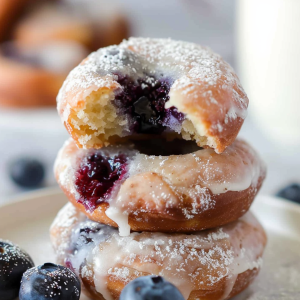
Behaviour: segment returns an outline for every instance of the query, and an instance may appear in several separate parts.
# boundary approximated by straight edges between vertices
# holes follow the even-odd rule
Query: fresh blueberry
[[[277,194],[278,197],[284,198],[295,202],[300,204],[300,184],[299,184],[293,183],[295,184],[292,184],[279,191]]]
[[[17,246],[8,241],[0,240],[0,300],[11,300],[17,297],[19,292],[21,279],[24,272],[34,266],[33,262],[29,255]]]
[[[58,265],[50,263],[45,263],[45,264],[30,269],[23,274],[19,296],[19,300],[43,300],[47,299],[58,300],[79,300],[81,291],[81,285],[79,280],[77,276],[69,269],[65,267]]]
[[[134,280],[127,285],[123,290],[120,297],[120,300],[184,300],[184,298],[177,288],[172,284],[167,281],[163,278],[159,276],[147,276],[143,277],[140,277]]]
[[[13,162],[10,166],[10,175],[13,181],[17,184],[23,187],[28,188],[33,188],[38,186],[42,184],[45,174],[44,166],[43,166],[41,162],[35,159],[31,158],[22,158]]]

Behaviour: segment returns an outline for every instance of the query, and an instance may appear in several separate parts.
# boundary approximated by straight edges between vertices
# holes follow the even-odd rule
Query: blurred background
[[[258,150],[268,166],[268,177],[262,189],[263,194],[275,194],[284,187],[300,183],[300,159],[298,153],[300,142],[299,94],[300,90],[299,61],[300,45],[298,41],[300,34],[300,0],[153,0],[149,1],[127,0],[0,0],[0,187],[0,205],[21,194],[37,188],[56,186],[52,170],[54,161],[58,151],[68,136],[56,113],[55,98],[59,88],[69,71],[75,66],[89,53],[101,47],[118,43],[129,36],[168,38],[198,43],[210,47],[235,68],[250,99],[249,114],[240,135],[247,140]],[[293,185],[290,189],[299,201],[299,185]]]

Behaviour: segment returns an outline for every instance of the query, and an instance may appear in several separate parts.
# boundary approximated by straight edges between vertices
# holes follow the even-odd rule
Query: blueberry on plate
[[[6,241],[0,239],[0,300],[11,300],[17,297],[19,292],[21,279],[24,272],[34,266],[33,262],[29,255],[17,246],[10,242]]]
[[[159,276],[146,276],[144,277],[140,277],[132,281],[127,285],[126,285],[121,294],[120,300],[177,300],[184,300],[184,298],[177,288],[172,284],[167,281],[163,278]]]
[[[41,185],[43,181],[45,176],[45,172],[44,167],[41,162],[35,159],[31,158],[21,158],[11,163],[9,172],[12,179],[15,183],[22,187],[27,188],[32,188],[37,187]]]
[[[277,193],[277,196],[283,198],[293,201],[300,204],[300,184],[298,184],[294,183],[284,188]]]
[[[47,299],[58,300],[79,300],[81,291],[81,285],[79,280],[77,276],[69,269],[65,267],[58,265],[50,263],[45,263],[45,264],[32,268],[28,270],[23,274],[19,295],[19,300],[43,300]]]

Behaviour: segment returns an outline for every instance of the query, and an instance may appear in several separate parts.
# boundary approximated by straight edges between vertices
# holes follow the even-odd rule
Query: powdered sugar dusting
[[[178,112],[182,113],[193,125],[197,135],[207,138],[202,141],[206,141],[208,145],[218,150],[218,143],[220,136],[225,140],[232,128],[231,123],[235,124],[237,133],[246,114],[248,100],[232,68],[217,55],[208,48],[191,43],[166,39],[131,38],[127,41],[123,41],[120,45],[103,48],[92,54],[70,73],[58,95],[58,109],[63,121],[68,123],[68,118],[72,110],[79,111],[84,106],[85,98],[94,91],[104,88],[111,90],[116,94],[122,90],[116,75],[126,76],[134,80],[153,76],[157,78],[163,76],[173,79],[170,91],[170,100],[166,102],[165,108],[176,107]],[[185,132],[185,136],[191,138],[191,133],[189,129]],[[86,141],[81,139],[82,146],[86,146]],[[180,128],[174,129],[180,133]],[[99,128],[100,131],[107,128]],[[185,125],[181,126],[186,130]]]
[[[167,234],[151,232],[132,233],[126,237],[121,237],[116,229],[105,225],[97,224],[99,231],[87,236],[89,241],[78,244],[78,238],[73,241],[71,233],[66,239],[64,245],[72,245],[76,242],[78,246],[76,251],[72,253],[72,249],[65,251],[67,260],[74,265],[81,266],[82,272],[78,269],[74,270],[84,278],[87,272],[81,263],[92,268],[96,290],[104,295],[105,299],[110,300],[111,296],[107,289],[108,279],[126,283],[134,278],[148,274],[154,274],[163,276],[178,287],[186,299],[193,290],[203,290],[216,288],[221,279],[226,279],[231,286],[229,294],[234,284],[234,276],[254,268],[259,268],[261,264],[261,256],[264,247],[265,237],[262,229],[250,212],[244,218],[230,225],[189,235],[183,234]],[[75,223],[71,229],[74,233],[78,228],[88,228],[93,222],[88,220]],[[58,226],[54,222],[54,227]]]

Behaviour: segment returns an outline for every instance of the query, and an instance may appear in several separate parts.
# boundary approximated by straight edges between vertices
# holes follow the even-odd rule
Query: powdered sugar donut
[[[201,149],[194,142],[181,140],[170,142],[162,140],[137,142],[132,144],[105,147],[101,149],[79,149],[73,140],[68,140],[59,153],[55,165],[55,173],[57,181],[71,202],[92,220],[114,226],[119,226],[121,235],[129,235],[130,229],[136,231],[187,232],[191,232],[223,225],[236,220],[248,210],[258,191],[265,177],[265,167],[256,152],[245,142],[238,139],[221,154],[217,154],[211,149]]]
[[[67,204],[58,215],[51,228],[51,238],[59,263],[70,267],[81,278],[85,292],[93,299],[106,300],[119,299],[119,295],[126,284],[138,277],[151,274],[162,276],[175,285],[181,292],[185,299],[194,300],[198,299],[213,300],[221,300],[228,299],[244,290],[254,279],[257,275],[261,266],[263,253],[266,242],[266,236],[264,230],[252,214],[248,213],[239,220],[223,227],[213,229],[192,234],[145,232],[135,232],[126,237],[120,237],[117,230],[112,227],[91,221],[71,205]]]
[[[169,139],[180,136],[187,140],[195,140],[199,146],[208,146],[214,148],[216,152],[220,153],[235,140],[245,117],[248,104],[248,100],[232,68],[218,55],[206,48],[190,43],[162,39],[132,38],[127,41],[123,41],[119,46],[113,46],[101,49],[92,54],[70,73],[59,93],[57,100],[59,114],[68,131],[79,147],[88,148],[100,148],[104,145],[111,144],[127,137],[147,138],[151,135],[160,135],[165,136]]]

